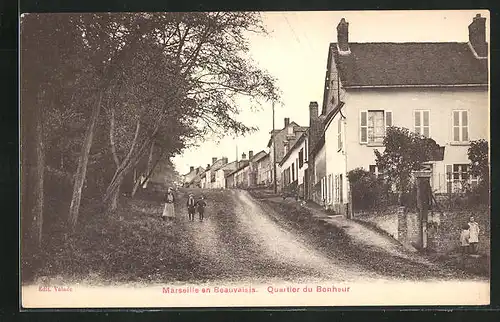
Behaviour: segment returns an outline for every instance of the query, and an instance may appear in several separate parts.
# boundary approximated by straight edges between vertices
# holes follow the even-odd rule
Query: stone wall
[[[485,207],[467,210],[446,210],[442,213],[438,212],[433,213],[429,212],[427,229],[428,233],[428,250],[440,253],[452,253],[458,250],[459,246],[460,227],[468,222],[469,217],[473,214],[480,227],[480,231],[478,251],[483,254],[489,254],[490,250],[490,213],[489,209]],[[359,212],[355,213],[355,218],[372,224],[385,231],[394,238],[399,241],[404,245],[411,247],[417,247],[419,239],[419,216],[417,212],[413,211],[404,212],[399,207],[391,207],[381,211]]]

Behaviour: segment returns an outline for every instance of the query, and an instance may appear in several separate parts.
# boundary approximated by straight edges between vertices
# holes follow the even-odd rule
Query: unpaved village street
[[[364,240],[360,243],[346,235],[342,230],[325,232],[322,236],[306,230],[304,226],[293,224],[287,213],[280,213],[252,197],[249,192],[238,190],[188,190],[197,196],[204,195],[208,203],[204,221],[200,222],[197,216],[194,222],[189,222],[185,202],[188,191],[179,192],[179,199],[176,206],[177,218],[175,223],[158,223],[166,229],[175,231],[176,238],[180,239],[179,247],[189,247],[188,252],[182,252],[192,258],[189,267],[183,268],[192,272],[190,281],[201,280],[240,281],[244,280],[259,281],[273,280],[292,281],[331,280],[342,281],[352,281],[401,278],[408,279],[449,279],[460,278],[459,273],[429,262],[418,255],[406,251],[401,247],[396,249],[389,237],[380,235],[379,240],[397,250],[390,252],[385,245],[371,245]]]

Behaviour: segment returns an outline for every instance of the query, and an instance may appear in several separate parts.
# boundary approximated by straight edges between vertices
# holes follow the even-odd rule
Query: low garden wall
[[[480,254],[490,255],[490,213],[489,208],[483,206],[470,209],[456,210],[443,210],[443,212],[429,212],[428,219],[428,250],[440,253],[453,253],[459,250],[459,239],[461,226],[468,222],[469,216],[474,216],[480,227],[479,241],[478,250]],[[418,213],[414,211],[403,212],[397,207],[389,207],[383,210],[358,212],[355,213],[355,219],[363,221],[374,225],[383,230],[397,240],[406,245],[415,247],[417,245],[419,236],[419,226]]]

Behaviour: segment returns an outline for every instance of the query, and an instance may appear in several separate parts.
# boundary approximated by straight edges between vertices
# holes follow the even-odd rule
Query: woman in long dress
[[[175,207],[174,209],[175,196],[173,192],[171,187],[169,187],[167,192],[165,195],[165,204],[163,212],[162,217],[164,221],[168,219],[175,219]]]

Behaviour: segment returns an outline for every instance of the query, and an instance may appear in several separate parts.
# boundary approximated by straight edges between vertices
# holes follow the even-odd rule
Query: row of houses
[[[252,149],[248,154],[248,159],[246,153],[242,153],[241,159],[229,163],[227,157],[223,157],[219,159],[213,156],[211,164],[207,164],[206,168],[200,167],[196,168],[193,166],[190,167],[190,171],[184,175],[184,186],[189,187],[197,187],[205,189],[245,188],[269,186],[272,182],[271,172],[272,170],[269,152],[261,151],[254,155]]]
[[[349,185],[347,174],[351,169],[362,168],[375,174],[379,172],[376,166],[374,150],[382,152],[386,129],[391,126],[404,127],[434,140],[444,148],[443,161],[430,161],[426,166],[431,173],[431,186],[436,193],[446,193],[465,180],[475,185],[477,179],[469,174],[467,151],[471,140],[488,139],[489,111],[488,78],[488,45],[486,41],[486,19],[477,14],[468,27],[469,42],[399,43],[382,42],[376,43],[353,43],[348,41],[349,23],[342,18],[337,27],[337,41],[329,45],[323,100],[320,111],[318,102],[309,102],[309,126],[301,126],[288,118],[284,118],[284,128],[271,131],[267,152],[263,151],[256,155],[232,164],[212,162],[200,177],[201,187],[210,188],[250,187],[254,185],[274,183],[273,164],[277,169],[276,182],[279,190],[293,189],[302,198],[314,201],[345,215],[349,208]]]

